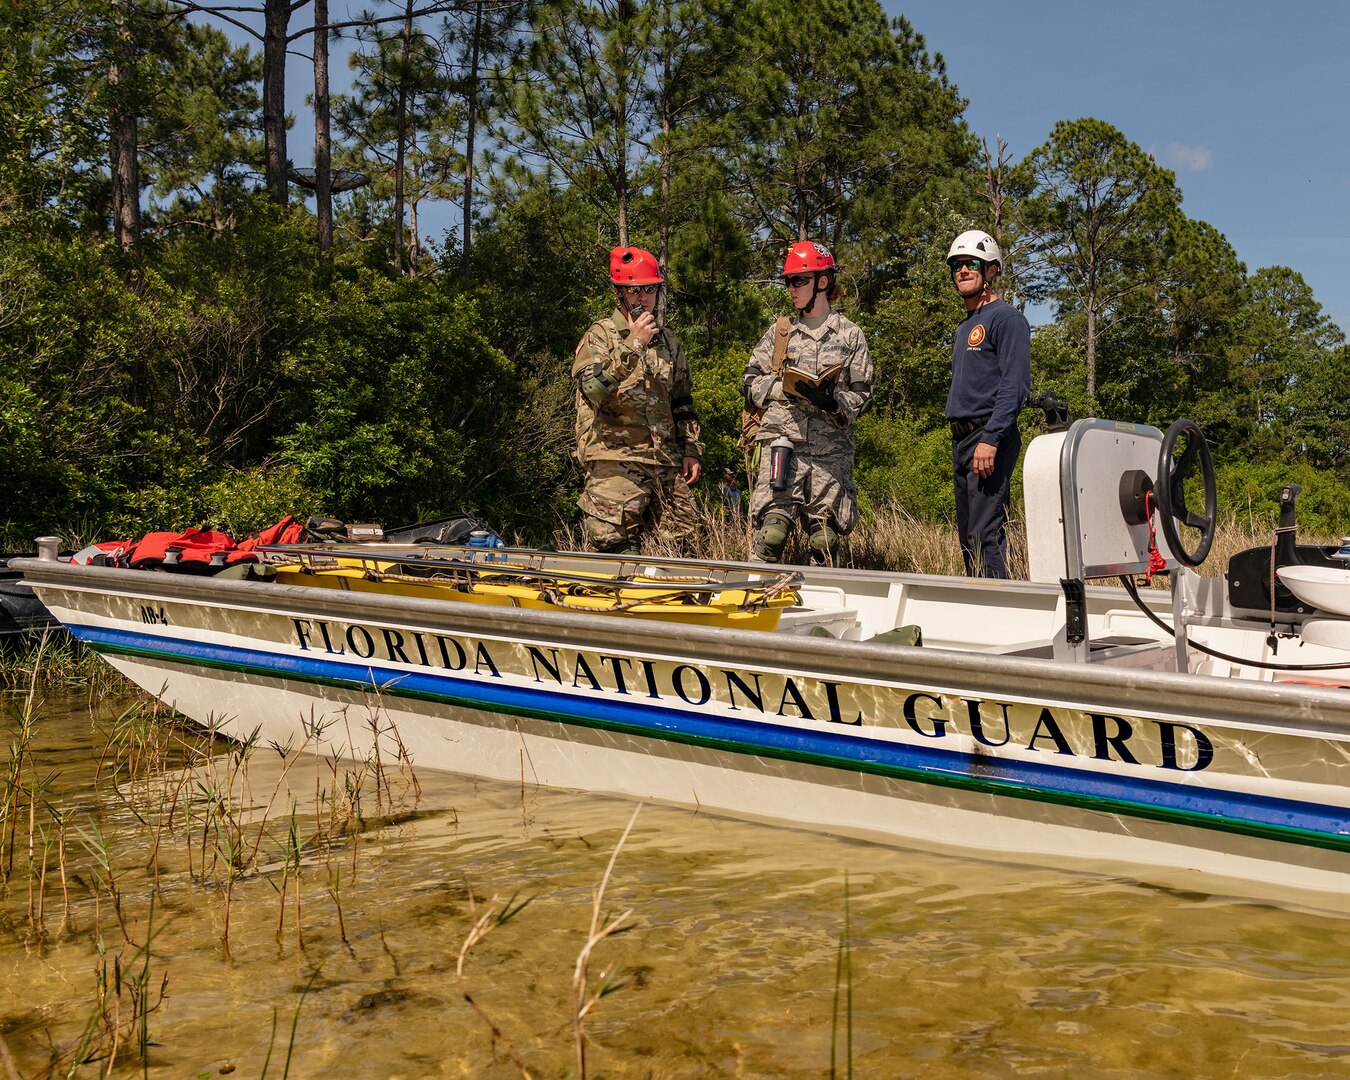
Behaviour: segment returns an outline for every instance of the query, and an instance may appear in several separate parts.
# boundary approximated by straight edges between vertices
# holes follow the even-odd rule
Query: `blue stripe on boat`
[[[1230,831],[1285,835],[1285,839],[1350,850],[1350,812],[1346,808],[1198,786],[1192,773],[1183,784],[1064,768],[1060,766],[876,739],[855,733],[859,728],[801,729],[768,721],[704,715],[653,703],[638,704],[535,687],[494,684],[494,680],[425,672],[412,672],[307,656],[294,656],[101,627],[71,625],[72,634],[98,648],[239,669],[256,674],[297,677],[500,712],[533,716],[591,727],[615,728],[646,737],[709,745],[744,754],[770,756],[845,770],[859,770],[922,782],[983,789],[1017,797],[1069,803]]]

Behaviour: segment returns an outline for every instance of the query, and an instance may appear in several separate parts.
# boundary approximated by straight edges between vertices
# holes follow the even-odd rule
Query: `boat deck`
[[[800,588],[802,603],[779,614],[778,634],[823,634],[845,640],[868,641],[902,628],[917,628],[925,647],[1054,660],[1064,652],[1064,606],[1060,591],[1013,582],[1019,587],[998,590],[999,605],[990,604],[989,582],[972,583],[965,579],[899,576],[886,589],[869,595],[840,585],[808,584]],[[1176,670],[1174,642],[1133,606],[1121,589],[1094,590],[1089,605],[1089,658],[1092,662],[1157,670]],[[1157,593],[1158,606],[1165,616],[1170,608],[1170,596]]]

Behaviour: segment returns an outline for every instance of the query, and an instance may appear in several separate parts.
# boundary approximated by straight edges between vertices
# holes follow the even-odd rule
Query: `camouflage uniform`
[[[694,502],[681,473],[684,457],[701,458],[700,426],[694,409],[688,361],[675,335],[662,329],[646,348],[629,344],[631,329],[623,312],[617,309],[610,318],[592,324],[578,346],[572,370],[577,383],[576,455],[587,477],[580,501],[583,530],[589,544],[599,551],[637,549],[644,529],[658,525],[663,538],[679,541],[691,534],[694,524]]]
[[[760,451],[759,471],[750,503],[751,521],[760,529],[771,516],[786,522],[788,530],[798,517],[804,518],[809,534],[828,529],[842,536],[853,529],[857,511],[856,488],[853,482],[854,444],[850,424],[868,407],[875,373],[862,329],[834,310],[819,327],[812,329],[800,317],[793,321],[784,365],[814,374],[842,364],[834,389],[837,412],[829,413],[806,401],[784,394],[781,377],[772,371],[774,328],[770,327],[751,354],[742,382],[748,402],[765,410],[756,440]],[[794,443],[793,468],[787,490],[775,491],[769,487],[769,442],[784,434]]]

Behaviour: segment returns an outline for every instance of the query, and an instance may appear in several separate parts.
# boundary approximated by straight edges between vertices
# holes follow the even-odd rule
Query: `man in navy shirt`
[[[945,409],[951,429],[953,452],[953,477],[958,529],[967,576],[1008,578],[1006,528],[1011,478],[1022,445],[1016,419],[1030,388],[1030,331],[1026,318],[1015,308],[998,298],[992,287],[1001,269],[1001,249],[989,234],[976,230],[962,233],[951,245],[947,259],[953,282],[968,312],[956,330],[952,356],[952,381]]]

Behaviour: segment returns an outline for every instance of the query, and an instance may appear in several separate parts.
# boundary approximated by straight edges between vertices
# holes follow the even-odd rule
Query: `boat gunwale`
[[[617,637],[638,650],[772,668],[799,667],[814,676],[835,676],[862,682],[951,686],[996,697],[1006,697],[1009,680],[1042,687],[1040,694],[1016,696],[1088,709],[1185,717],[1216,725],[1350,740],[1350,693],[1322,687],[1004,655],[994,653],[896,645],[650,620],[627,620],[617,636],[613,616],[570,611],[474,605],[416,597],[392,597],[314,587],[78,565],[43,559],[16,559],[11,563],[33,586],[129,596],[142,600],[170,599],[207,606],[231,606],[291,618],[301,609],[308,615],[327,615],[347,622],[381,620],[443,633],[458,632],[511,640],[539,638],[580,648],[605,649]],[[915,584],[976,584],[959,578],[852,571],[869,577]],[[1139,703],[1152,691],[1158,703]],[[1002,587],[1035,583],[1001,582]]]

